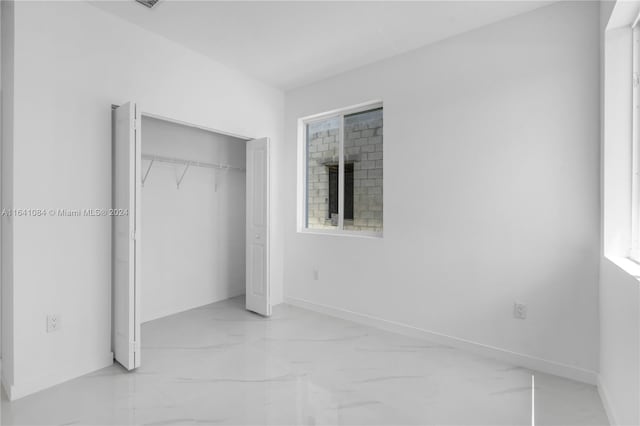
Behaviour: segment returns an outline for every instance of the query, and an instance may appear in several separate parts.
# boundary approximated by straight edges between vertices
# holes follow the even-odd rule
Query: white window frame
[[[374,100],[344,108],[342,108],[319,114],[315,114],[298,119],[298,221],[298,233],[327,235],[352,236],[370,238],[382,238],[384,231],[378,232],[344,229],[344,171],[345,166],[344,155],[344,116],[383,107],[383,100]],[[338,192],[338,226],[334,229],[320,229],[308,228],[306,224],[307,214],[307,139],[306,126],[311,123],[326,120],[332,118],[340,118],[339,147]],[[384,227],[384,200],[383,202],[383,231]],[[384,140],[383,142],[383,162],[384,158]]]
[[[631,194],[631,236],[629,257],[636,262],[640,262],[640,182],[639,176],[640,166],[640,95],[640,30],[637,17],[632,27],[632,39],[633,43],[632,54],[632,85],[633,89],[632,116],[632,157]]]

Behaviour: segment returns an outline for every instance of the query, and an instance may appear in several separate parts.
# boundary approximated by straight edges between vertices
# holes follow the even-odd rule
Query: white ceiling
[[[551,3],[551,1],[369,1],[338,2],[318,1],[225,1],[162,0],[151,10],[131,0],[93,2],[97,7],[203,54],[215,60],[244,72],[268,84],[286,90],[301,86],[441,40]]]

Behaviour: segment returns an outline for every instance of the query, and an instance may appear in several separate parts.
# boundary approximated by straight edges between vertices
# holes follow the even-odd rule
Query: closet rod
[[[182,164],[188,166],[194,166],[201,167],[218,169],[223,170],[232,170],[245,171],[245,169],[240,167],[233,166],[225,164],[209,163],[189,160],[177,158],[145,154],[142,154],[142,160],[150,160],[154,162],[160,162],[176,164]]]

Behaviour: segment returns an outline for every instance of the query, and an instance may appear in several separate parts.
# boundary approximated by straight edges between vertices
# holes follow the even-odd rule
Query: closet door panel
[[[139,285],[140,279],[139,256],[140,244],[139,237],[140,171],[141,163],[139,113],[134,103],[127,103],[114,110],[114,147],[113,206],[114,210],[113,223],[113,334],[114,355],[116,360],[128,370],[140,367],[140,296]]]

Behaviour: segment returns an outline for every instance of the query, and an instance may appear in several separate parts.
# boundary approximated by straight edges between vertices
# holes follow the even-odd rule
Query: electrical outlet
[[[526,319],[527,315],[527,306],[524,304],[516,302],[514,302],[514,310],[513,312],[514,318],[521,319]]]
[[[319,273],[318,269],[314,269],[313,272],[313,279],[316,281],[320,280],[319,279]]]
[[[60,328],[60,320],[59,315],[55,314],[49,314],[51,315],[47,315],[47,333],[51,333],[59,330]]]

